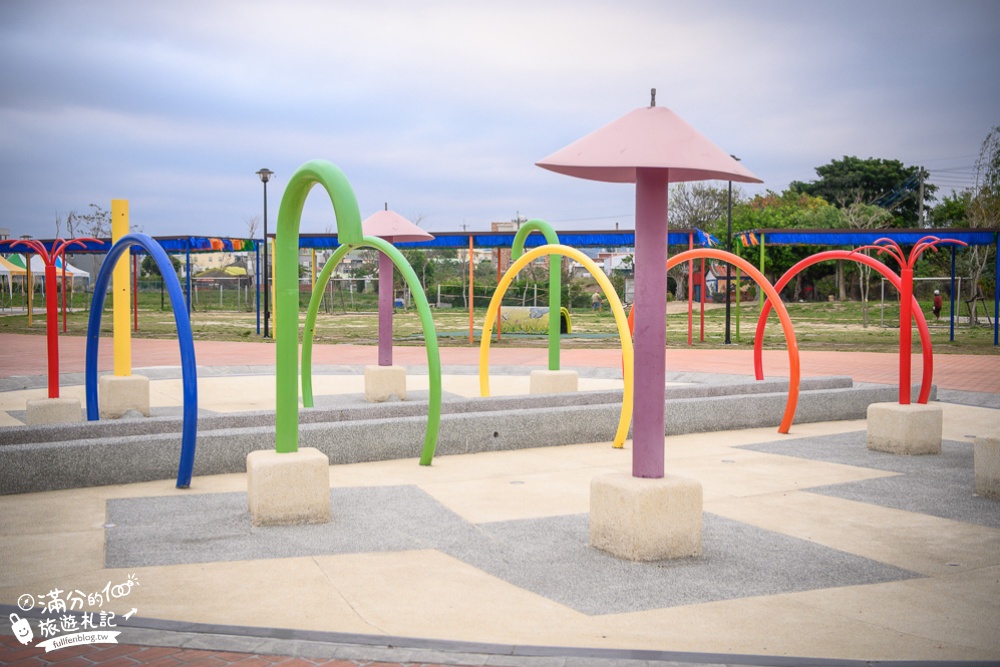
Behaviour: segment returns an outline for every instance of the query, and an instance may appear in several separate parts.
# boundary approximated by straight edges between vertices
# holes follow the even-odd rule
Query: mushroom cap
[[[410,242],[431,240],[435,237],[397,213],[389,210],[381,210],[362,221],[362,228],[364,235],[379,237],[392,243],[401,242]]]
[[[632,111],[548,156],[535,164],[546,169],[575,177],[608,182],[636,182],[637,168],[669,169],[669,182],[705,180],[721,180],[743,182],[763,182],[731,156],[713,143],[670,109],[663,107],[644,107]]]

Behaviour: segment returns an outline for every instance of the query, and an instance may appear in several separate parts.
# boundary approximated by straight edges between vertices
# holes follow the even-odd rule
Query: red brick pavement
[[[855,381],[898,384],[898,355],[890,353],[802,351],[801,368],[803,376],[850,375]],[[934,383],[940,388],[1000,394],[1000,356],[935,354]],[[753,375],[753,357],[750,349],[714,350],[680,348],[667,350],[667,370],[675,372],[703,372]],[[239,342],[197,341],[195,345],[198,366],[274,365],[276,347],[272,342]],[[39,336],[5,334],[0,337],[0,377],[46,374],[45,339]],[[175,340],[132,339],[133,367],[176,366],[180,365],[179,348]],[[377,348],[373,346],[349,345],[316,345],[313,350],[313,364],[377,364]],[[618,349],[576,349],[562,350],[562,364],[566,367],[620,367],[621,359]],[[490,366],[506,365],[543,367],[547,366],[547,350],[543,348],[495,348],[490,353]],[[60,371],[65,372],[83,372],[85,368],[85,337],[60,337]],[[478,365],[479,347],[444,347],[440,349],[442,365]],[[784,350],[764,350],[764,373],[769,376],[788,376],[788,356]],[[426,350],[421,347],[395,347],[394,360],[403,365],[426,363]],[[113,353],[110,339],[102,338],[99,350],[99,369],[106,370],[113,368]],[[919,382],[922,370],[922,358],[919,354],[912,357],[912,381]]]

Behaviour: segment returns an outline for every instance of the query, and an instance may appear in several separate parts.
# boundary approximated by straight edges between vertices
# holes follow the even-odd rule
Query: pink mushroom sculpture
[[[394,299],[394,265],[386,254],[379,252],[379,289],[378,308],[379,316],[378,337],[379,343],[378,366],[392,366],[392,326]],[[363,235],[381,238],[391,243],[433,240],[433,236],[399,214],[388,209],[386,204],[385,209],[370,216],[362,222]]]
[[[566,175],[598,181],[636,184],[635,237],[635,350],[633,444],[633,477],[664,478],[664,436],[666,289],[668,185],[677,181],[719,180],[760,183],[760,179],[668,108],[656,107],[654,88],[651,106],[637,109],[576,141],[538,162],[537,166]]]

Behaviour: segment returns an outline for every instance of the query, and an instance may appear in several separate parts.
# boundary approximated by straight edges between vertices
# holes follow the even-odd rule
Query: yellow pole
[[[32,276],[30,256],[28,252],[25,252],[23,256],[25,257],[26,279],[26,283],[28,287],[27,292],[27,300],[28,328],[32,327],[33,307],[33,276]]]
[[[131,370],[130,293],[130,275],[129,254],[127,253],[120,257],[113,270],[112,281],[114,376],[131,376]],[[129,233],[129,217],[128,200],[114,199],[112,203],[112,242],[114,243]]]

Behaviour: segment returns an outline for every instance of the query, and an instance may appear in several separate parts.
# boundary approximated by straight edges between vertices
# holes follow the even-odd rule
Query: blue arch
[[[169,256],[155,240],[144,234],[134,233],[123,236],[112,246],[99,272],[93,288],[93,299],[90,312],[86,346],[85,385],[88,421],[99,420],[99,410],[97,380],[98,347],[101,319],[108,286],[117,261],[133,245],[138,245],[145,249],[155,260],[168,290],[176,325],[181,359],[183,395],[183,421],[181,455],[178,469],[177,488],[189,488],[192,477],[197,433],[197,387],[196,364],[192,332],[183,293]]]

